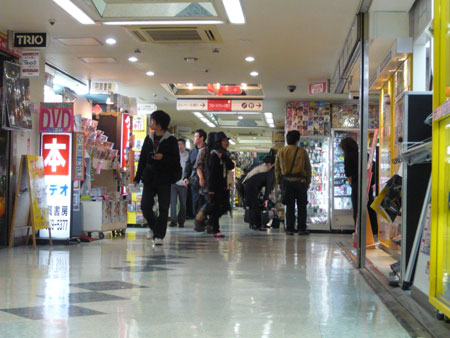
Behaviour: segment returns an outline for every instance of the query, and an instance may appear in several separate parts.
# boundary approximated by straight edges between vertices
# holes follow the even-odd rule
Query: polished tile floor
[[[0,250],[0,337],[277,337],[410,337],[397,320],[342,254],[337,244],[346,235],[314,234],[308,237],[292,236],[286,237],[282,231],[253,232],[244,224],[240,212],[232,217],[224,216],[222,220],[225,239],[216,239],[208,235],[195,233],[192,228],[170,229],[162,247],[154,247],[145,237],[145,231],[138,229],[128,229],[127,239],[107,239],[82,245],[48,247],[40,246],[37,250],[27,247]]]

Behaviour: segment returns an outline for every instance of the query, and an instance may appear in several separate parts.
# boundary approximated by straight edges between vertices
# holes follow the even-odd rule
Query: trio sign
[[[14,33],[14,47],[19,48],[45,48],[47,45],[47,33]]]

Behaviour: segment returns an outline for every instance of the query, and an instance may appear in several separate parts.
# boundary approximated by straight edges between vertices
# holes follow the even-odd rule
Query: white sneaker
[[[146,234],[146,238],[149,239],[153,239],[152,231],[149,229]]]
[[[162,246],[163,242],[162,239],[159,238],[155,238],[154,241],[154,245],[157,246]]]

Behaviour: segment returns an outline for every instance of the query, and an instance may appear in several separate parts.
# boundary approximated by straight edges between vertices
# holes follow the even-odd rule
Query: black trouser
[[[286,184],[286,230],[291,232],[295,232],[295,205],[297,205],[298,214],[297,221],[297,231],[301,232],[306,231],[307,209],[307,195],[308,187],[306,182],[294,181]]]
[[[220,232],[220,228],[219,221],[220,217],[227,211],[227,202],[229,205],[228,197],[229,199],[229,193],[224,190],[223,191],[215,192],[214,195],[209,195],[209,200],[207,204],[206,211],[210,216],[209,219],[209,224],[212,228],[214,234]]]
[[[191,185],[192,203],[192,208],[194,216],[197,215],[202,206],[205,204],[205,197],[200,192],[200,187],[198,187]]]
[[[378,225],[377,216],[376,212],[369,206],[374,202],[373,195],[373,189],[374,188],[370,187],[367,206],[368,210],[369,217],[373,233],[376,234],[378,233]],[[352,202],[353,212],[353,217],[355,225],[356,226],[357,217],[358,209],[358,182],[351,184],[352,190],[351,198]]]
[[[168,218],[170,199],[171,184],[153,186],[144,184],[143,194],[142,196],[141,207],[143,214],[149,225],[154,234],[154,238],[162,239],[166,236]],[[155,196],[159,197],[158,198],[159,210],[159,215],[156,220],[153,210]]]
[[[259,200],[259,191],[255,188],[249,185],[250,184],[246,184],[244,185],[245,197],[246,205],[250,207],[250,213],[249,211],[250,220],[250,224],[255,225],[253,226],[261,227],[261,208]]]

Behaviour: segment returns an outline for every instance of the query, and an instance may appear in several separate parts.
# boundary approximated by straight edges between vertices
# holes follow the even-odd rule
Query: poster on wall
[[[38,51],[23,51],[22,53],[21,64],[21,76],[22,78],[29,77],[39,77],[40,73],[40,52]]]
[[[359,105],[353,104],[332,104],[331,108],[332,122],[332,128],[359,128]],[[379,125],[379,105],[369,105],[369,114],[368,129],[377,129]]]
[[[52,133],[43,133],[41,136],[41,153],[44,160],[44,167],[49,218],[49,222],[53,239],[66,239],[70,238],[70,230],[72,195],[72,134],[68,133],[62,133],[58,134]],[[48,238],[48,232],[46,229],[40,232],[41,237]]]
[[[121,149],[120,160],[122,172],[127,170],[127,156],[129,144],[129,138],[131,126],[131,119],[130,115],[125,113],[126,114],[122,114],[121,133]]]
[[[2,104],[2,128],[10,130],[32,130],[32,123],[31,112],[32,106],[30,100],[30,84],[29,79],[20,78],[21,70],[20,65],[9,62],[4,62],[3,81]]]
[[[314,101],[310,102],[291,102],[287,104],[286,113],[286,131],[295,130],[299,130],[303,136],[329,136],[331,127],[330,118],[330,105],[326,102],[321,102]]]

